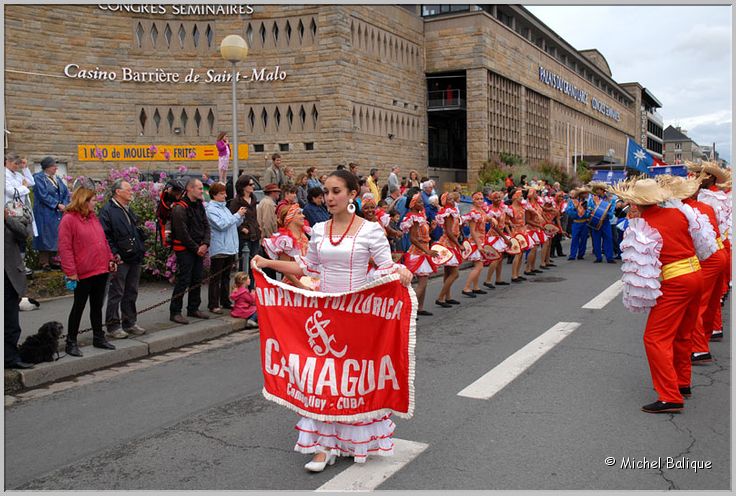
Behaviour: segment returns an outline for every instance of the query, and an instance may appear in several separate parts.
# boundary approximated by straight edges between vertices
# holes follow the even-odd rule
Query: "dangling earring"
[[[350,199],[349,203],[347,207],[347,211],[351,214],[354,214],[356,209],[353,199]]]

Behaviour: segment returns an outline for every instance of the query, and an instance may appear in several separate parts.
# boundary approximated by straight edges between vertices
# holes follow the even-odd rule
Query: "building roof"
[[[651,106],[653,107],[660,108],[662,107],[662,103],[650,92],[648,88],[644,88],[642,91],[642,97],[647,100],[648,100]]]
[[[676,128],[671,125],[664,129],[663,134],[663,141],[693,141],[693,140]]]

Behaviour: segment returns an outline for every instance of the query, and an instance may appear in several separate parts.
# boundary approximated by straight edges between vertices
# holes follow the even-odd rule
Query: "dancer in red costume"
[[[409,233],[411,245],[405,256],[404,262],[406,266],[418,279],[418,284],[415,290],[417,295],[418,305],[417,315],[432,316],[431,312],[426,311],[423,307],[429,275],[436,271],[436,266],[431,258],[438,254],[429,248],[430,234],[430,227],[425,214],[424,205],[419,192],[410,199],[409,210],[401,223],[401,228],[404,233]]]
[[[689,394],[691,383],[691,363],[692,331],[696,324],[703,283],[703,278],[692,235],[692,227],[688,218],[679,208],[664,208],[658,205],[668,199],[668,193],[651,179],[619,183],[609,189],[620,198],[635,206],[640,218],[631,218],[622,242],[623,302],[627,309],[634,312],[649,311],[643,339],[654,387],[658,395],[658,400],[641,408],[646,413],[679,413],[684,406],[682,393]]]
[[[487,292],[479,289],[479,280],[483,267],[483,248],[486,238],[486,231],[485,227],[486,223],[485,203],[482,192],[476,192],[472,195],[473,205],[470,211],[463,217],[465,222],[469,225],[470,233],[468,241],[470,245],[471,249],[466,259],[473,262],[473,266],[468,275],[462,294],[467,297],[474,298],[479,294],[487,294]]]
[[[460,305],[459,301],[452,299],[451,294],[452,286],[459,276],[459,265],[463,262],[462,251],[462,247],[459,242],[460,226],[462,222],[460,213],[456,205],[460,198],[460,194],[456,192],[443,193],[440,203],[442,207],[436,215],[435,220],[439,226],[443,227],[443,234],[438,243],[448,249],[452,254],[452,258],[443,265],[443,286],[435,302],[439,306],[447,308],[453,305]]]
[[[533,275],[542,273],[542,271],[535,269],[538,248],[544,244],[547,239],[543,229],[544,219],[542,215],[542,208],[539,202],[538,194],[536,188],[530,188],[527,190],[526,207],[526,223],[529,236],[533,240],[527,259],[524,275]]]
[[[492,203],[487,209],[488,215],[496,221],[496,232],[488,235],[488,243],[495,249],[502,254],[501,258],[493,262],[488,266],[488,270],[484,286],[491,288],[495,287],[491,280],[495,273],[495,285],[509,285],[509,283],[501,280],[501,276],[503,268],[504,255],[508,246],[511,233],[510,226],[510,220],[513,216],[513,212],[508,206],[503,203],[501,192],[496,191],[490,194],[490,198]]]
[[[512,203],[511,207],[512,212],[511,223],[511,233],[521,244],[523,240],[522,250],[529,247],[533,242],[529,236],[526,224],[527,210],[522,203],[522,198],[523,194],[521,189],[517,189],[512,196]],[[523,251],[514,256],[512,264],[512,275],[511,282],[519,283],[528,279],[519,275],[523,255]]]
[[[283,206],[279,211],[277,215],[279,228],[271,237],[267,238],[262,241],[263,247],[270,258],[274,260],[294,261],[297,256],[303,256],[306,254],[309,241],[305,233],[304,217],[298,204],[292,204],[289,206]],[[293,275],[288,274],[283,277],[285,283],[304,289],[311,289],[313,288],[302,283],[299,278]]]

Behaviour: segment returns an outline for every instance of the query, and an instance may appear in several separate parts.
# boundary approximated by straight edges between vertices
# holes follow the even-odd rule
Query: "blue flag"
[[[652,156],[643,148],[630,138],[627,136],[626,155],[625,166],[634,169],[643,173],[649,173],[649,167],[652,166],[654,161]]]

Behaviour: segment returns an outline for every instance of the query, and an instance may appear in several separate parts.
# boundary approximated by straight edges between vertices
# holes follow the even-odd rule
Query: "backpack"
[[[161,193],[156,212],[157,225],[156,232],[156,243],[160,239],[164,247],[168,248],[172,248],[172,225],[171,220],[173,207],[176,205],[181,205],[187,207],[186,202],[183,202],[181,199],[175,200],[168,199],[165,191]]]

